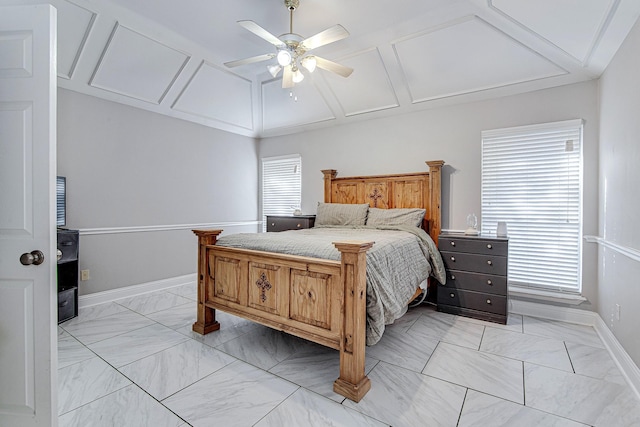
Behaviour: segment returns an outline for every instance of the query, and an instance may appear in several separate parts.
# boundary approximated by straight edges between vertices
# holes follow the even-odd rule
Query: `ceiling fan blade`
[[[338,24],[304,40],[300,43],[304,48],[307,51],[343,39],[349,36],[349,32],[341,25]]]
[[[267,60],[274,58],[277,55],[274,53],[270,54],[265,54],[252,57],[233,61],[227,62],[223,64],[227,67],[231,68],[244,65]]]
[[[325,70],[330,71],[339,75],[343,77],[349,77],[353,71],[353,69],[329,60],[316,56],[316,66]]]
[[[293,74],[292,67],[290,66],[286,66],[283,70],[282,88],[290,88],[294,86],[293,78]]]
[[[272,34],[263,28],[253,21],[247,20],[239,21],[238,20],[238,24],[259,37],[274,45],[278,47],[284,47],[285,45],[282,41]]]

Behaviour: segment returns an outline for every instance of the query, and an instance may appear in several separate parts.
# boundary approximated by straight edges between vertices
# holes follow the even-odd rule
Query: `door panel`
[[[57,425],[57,318],[55,201],[56,143],[56,10],[50,5],[0,7],[0,385],[0,425],[28,427],[39,425]],[[24,265],[20,256],[37,250],[44,254],[44,262]]]

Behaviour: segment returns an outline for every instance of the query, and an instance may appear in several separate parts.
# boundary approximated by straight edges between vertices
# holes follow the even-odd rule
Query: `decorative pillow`
[[[378,226],[414,226],[421,227],[426,211],[425,209],[413,208],[404,208],[388,209],[370,208],[369,211],[367,221],[367,225]]]
[[[338,226],[360,226],[365,225],[369,206],[368,204],[349,204],[327,203],[319,202],[316,215],[315,226],[337,225]]]

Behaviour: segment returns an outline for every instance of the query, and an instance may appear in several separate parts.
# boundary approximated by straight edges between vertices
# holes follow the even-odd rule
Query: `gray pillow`
[[[426,211],[425,209],[413,208],[405,208],[387,209],[371,208],[370,207],[366,224],[374,226],[414,226],[421,227]]]
[[[329,225],[338,226],[360,226],[365,225],[369,206],[368,204],[349,204],[327,203],[319,202],[316,215],[315,226],[325,226]]]

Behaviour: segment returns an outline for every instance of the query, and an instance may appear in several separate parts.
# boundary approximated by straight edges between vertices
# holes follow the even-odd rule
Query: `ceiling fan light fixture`
[[[276,65],[271,65],[267,66],[267,68],[270,74],[275,78],[282,69],[283,68],[279,65],[275,64]]]
[[[303,73],[298,69],[296,68],[295,70],[291,70],[293,71],[293,75],[292,79],[294,83],[299,83],[303,81],[304,77]]]
[[[301,61],[301,65],[311,73],[316,69],[317,62],[315,56],[306,56],[308,57],[304,57]]]
[[[289,89],[304,79],[301,69],[305,67],[305,72],[313,73],[316,68],[320,68],[347,78],[353,71],[353,69],[314,55],[308,55],[309,51],[341,40],[349,36],[348,32],[342,25],[337,24],[322,31],[310,37],[303,38],[301,35],[294,33],[293,26],[294,11],[298,8],[300,0],[283,0],[289,12],[289,32],[277,37],[253,21],[247,20],[238,21],[239,25],[277,48],[275,52],[260,55],[249,58],[227,62],[224,65],[230,68],[263,61],[269,60],[275,57],[278,63],[266,67],[269,72],[275,79],[280,71],[283,70],[282,81],[282,88]]]
[[[283,67],[288,65],[291,63],[292,57],[291,53],[287,50],[286,49],[282,49],[278,51],[277,58],[279,65]]]

